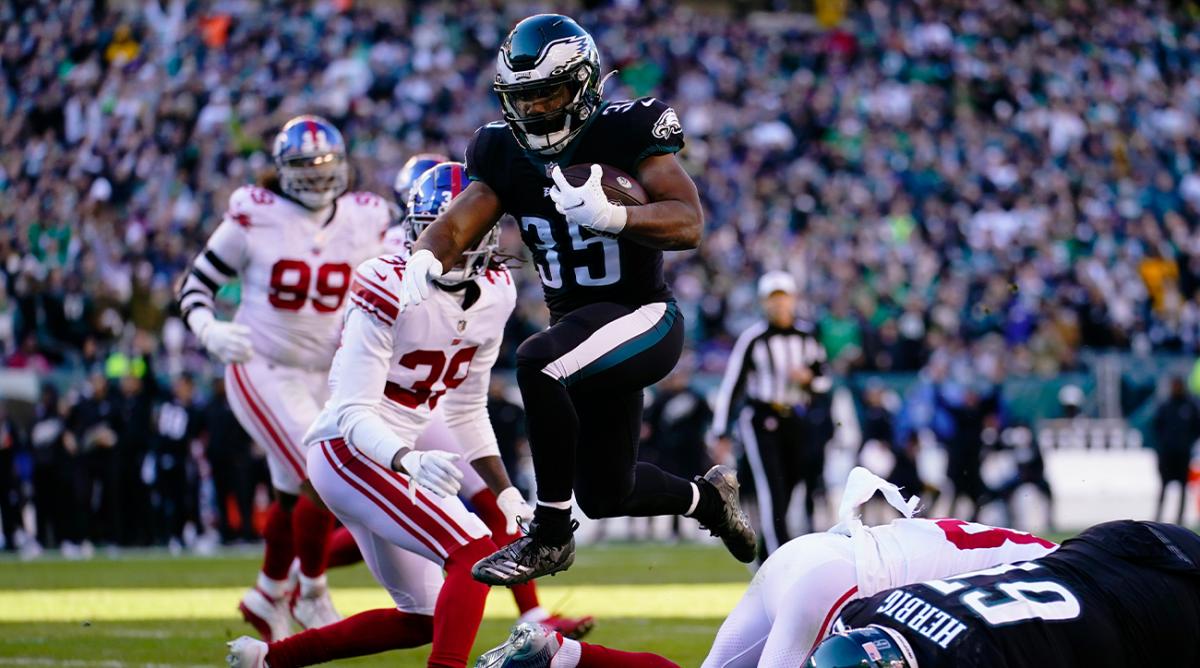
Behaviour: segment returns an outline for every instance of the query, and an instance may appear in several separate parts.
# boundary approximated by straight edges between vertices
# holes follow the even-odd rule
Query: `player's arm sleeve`
[[[246,228],[238,220],[232,201],[230,210],[208,240],[205,248],[193,261],[179,288],[178,299],[181,315],[186,325],[195,332],[202,319],[213,319],[215,295],[220,288],[237,277],[245,264],[248,246]]]
[[[332,373],[338,374],[334,380],[330,404],[334,406],[338,430],[349,443],[385,468],[391,469],[394,456],[400,450],[410,445],[398,436],[380,416],[379,404],[383,400],[393,345],[393,328],[383,323],[373,314],[355,304],[347,310],[337,362]]]
[[[443,407],[445,423],[461,445],[465,459],[469,462],[485,457],[500,455],[496,436],[487,411],[487,396],[492,368],[498,357],[501,340],[500,336],[477,350],[470,363],[466,377],[460,385],[445,395]]]
[[[632,164],[637,165],[649,157],[677,153],[684,147],[685,143],[682,126],[674,109],[665,103],[654,98],[646,98],[635,101],[629,112],[636,115],[636,121],[631,125],[641,129],[627,134],[631,143],[626,149],[636,157]]]
[[[746,377],[752,365],[750,358],[750,343],[760,332],[759,328],[755,327],[742,333],[737,340],[731,353],[714,403],[712,427],[711,431],[714,436],[727,436],[730,429],[729,421],[732,408],[740,398],[744,389]]]

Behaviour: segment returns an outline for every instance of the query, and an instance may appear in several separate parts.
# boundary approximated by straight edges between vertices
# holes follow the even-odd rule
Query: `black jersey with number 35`
[[[1200,537],[1177,526],[1145,522],[1120,521],[1097,525],[1041,559],[894,589],[847,605],[836,624],[835,630],[877,624],[897,630],[910,642],[919,668],[1126,668],[1158,666],[1200,666]]]
[[[547,169],[555,163],[564,168],[575,164],[594,163],[609,164],[637,178],[639,164],[647,157],[678,152],[684,145],[682,129],[672,108],[654,98],[603,103],[581,134],[560,153],[546,160],[521,148],[504,122],[491,123],[478,130],[467,150],[466,161],[469,179],[486,183],[500,198],[503,210],[517,220],[524,243],[529,247],[543,284],[546,302],[555,318],[589,303],[606,302],[640,305],[669,299],[672,295],[663,277],[662,252],[625,239],[597,235],[585,228],[568,224],[548,195],[553,182]]]

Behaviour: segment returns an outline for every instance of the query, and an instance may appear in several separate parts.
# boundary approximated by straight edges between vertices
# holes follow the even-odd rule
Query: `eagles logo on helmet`
[[[424,229],[446,210],[452,200],[464,190],[469,182],[464,163],[457,162],[444,162],[424,172],[411,187],[407,210],[408,214],[402,223],[404,240],[410,248]],[[460,261],[453,267],[442,274],[438,281],[446,285],[455,285],[471,279],[487,270],[492,258],[498,251],[499,227],[495,225],[473,246],[465,250]]]
[[[279,173],[279,186],[283,193],[307,208],[315,210],[329,205],[346,191],[349,185],[349,170],[346,146],[340,131],[326,119],[313,115],[302,115],[287,121],[276,136],[272,156]]]
[[[567,146],[582,130],[600,104],[603,90],[598,52],[591,36],[569,17],[556,14],[541,14],[524,19],[507,35],[497,59],[497,74],[493,88],[499,97],[506,122],[523,148],[544,155],[555,154]]]

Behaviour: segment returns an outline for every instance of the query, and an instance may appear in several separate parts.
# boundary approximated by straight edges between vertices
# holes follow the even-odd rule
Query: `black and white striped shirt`
[[[712,431],[716,435],[726,435],[729,430],[730,411],[741,399],[783,407],[808,406],[813,394],[827,393],[833,385],[828,373],[826,351],[808,323],[797,320],[791,327],[780,328],[763,321],[751,326],[739,336],[732,351],[715,403]],[[812,377],[808,383],[801,383],[793,376],[803,368],[811,369]]]

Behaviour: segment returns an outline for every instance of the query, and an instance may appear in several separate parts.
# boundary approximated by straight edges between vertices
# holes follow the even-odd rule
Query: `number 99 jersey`
[[[662,102],[650,97],[602,104],[576,139],[548,162],[521,147],[505,122],[492,123],[478,129],[468,148],[465,159],[470,180],[484,182],[498,195],[504,212],[513,216],[520,226],[522,239],[530,251],[542,282],[545,298],[553,319],[586,304],[602,302],[641,305],[668,300],[672,295],[664,280],[662,252],[620,237],[601,236],[579,226],[568,224],[548,196],[553,183],[548,170],[554,163],[564,168],[574,164],[597,163],[610,165],[637,177],[639,164],[648,157],[675,153],[684,147],[682,129],[674,110]]]
[[[248,327],[255,355],[278,365],[313,370],[327,370],[338,343],[342,311],[350,286],[354,266],[382,252],[382,238],[391,218],[383,198],[368,192],[345,193],[335,201],[331,219],[326,212],[316,213],[267,189],[247,185],[233,192],[225,217],[208,241],[207,249],[196,264],[202,275],[208,276],[214,293],[217,285],[240,274],[242,281],[241,303],[233,320]]]
[[[900,633],[909,645],[918,668],[946,668],[966,666],[977,668],[1124,668],[1136,666],[1200,666],[1200,644],[1195,640],[1200,618],[1200,537],[1183,528],[1150,522],[1118,521],[1099,525],[1064,543],[1056,552],[1033,561],[1005,565],[893,589],[849,604],[833,627],[835,631],[881,624]]]

